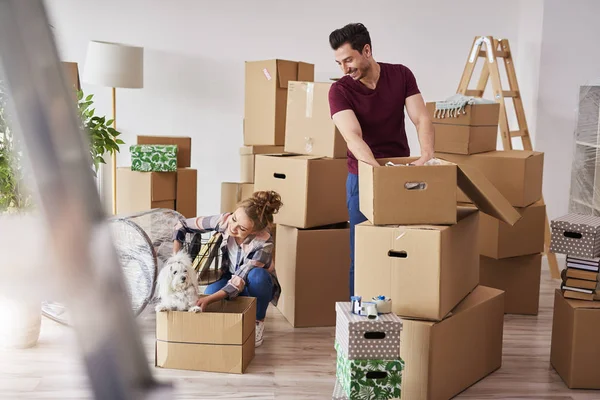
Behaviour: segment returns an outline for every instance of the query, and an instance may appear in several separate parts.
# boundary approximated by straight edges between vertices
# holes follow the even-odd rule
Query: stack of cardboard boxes
[[[596,367],[597,361],[600,357],[600,346],[597,339],[597,334],[600,329],[600,303],[598,293],[598,264],[600,260],[600,217],[588,215],[568,214],[552,221],[552,230],[551,251],[567,255],[566,269],[563,270],[563,282],[560,290],[555,290],[551,344],[551,364],[569,388],[588,389],[600,389],[600,370]]]
[[[117,215],[129,214],[141,212],[156,208],[163,208],[175,210],[187,218],[195,217],[197,208],[197,170],[191,168],[191,137],[159,136],[141,136],[137,137],[137,145],[152,145],[169,146],[175,149],[177,159],[175,171],[167,172],[163,170],[157,171],[152,168],[141,168],[134,166],[117,168]]]
[[[277,227],[275,261],[278,278],[282,286],[282,294],[277,307],[294,327],[335,326],[335,302],[348,300],[349,237],[348,216],[345,197],[346,163],[345,143],[329,117],[328,92],[330,83],[314,83],[314,64],[283,60],[266,60],[246,63],[244,142],[254,154],[244,154],[253,158],[242,165],[254,164],[253,191],[274,190],[281,196],[283,205],[274,218]],[[272,147],[266,149],[262,146],[280,146],[280,151],[269,154],[257,154],[276,149]]]
[[[383,400],[400,398],[402,381],[402,372],[404,368],[404,362],[400,357],[400,338],[402,327],[402,322],[399,317],[392,313],[379,314],[375,320],[358,314],[357,310],[353,310],[353,303],[347,302],[337,302],[336,307],[336,319],[335,347],[337,356],[336,363],[336,383],[332,400],[362,399],[376,399]]]
[[[467,105],[464,111],[453,116],[441,118],[434,112],[436,103],[428,103],[427,107],[435,127],[435,145],[436,157],[459,164],[473,166],[483,173],[487,178],[522,216],[513,227],[483,212],[480,216],[479,227],[480,284],[504,290],[506,297],[505,312],[513,314],[529,314],[534,315],[538,314],[542,255],[544,244],[546,208],[542,200],[543,153],[517,150],[496,151],[497,132],[500,107],[498,103]],[[461,191],[458,199],[467,205],[471,200]]]
[[[451,398],[501,366],[504,304],[504,291],[479,284],[479,210],[512,226],[522,217],[480,171],[470,166],[442,161],[437,165],[405,166],[417,158],[378,159],[380,166],[374,167],[359,161],[360,210],[369,220],[356,226],[355,279],[356,294],[368,298],[382,295],[392,299],[393,311],[403,319],[400,356],[406,364],[403,376],[402,395],[409,399],[434,399]],[[476,207],[457,207],[457,199],[461,190],[472,200]]]

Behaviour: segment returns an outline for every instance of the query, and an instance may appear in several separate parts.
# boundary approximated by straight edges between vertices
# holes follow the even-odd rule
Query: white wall
[[[239,180],[238,149],[243,144],[242,130],[244,83],[244,61],[277,58],[307,61],[315,64],[316,79],[323,81],[340,74],[328,44],[328,36],[331,31],[349,22],[363,22],[371,32],[375,58],[379,61],[403,63],[411,68],[415,74],[426,101],[441,100],[455,93],[474,37],[482,34],[510,39],[512,50],[521,56],[520,36],[528,22],[521,15],[521,2],[485,0],[445,1],[374,1],[369,10],[364,1],[331,2],[308,0],[300,3],[275,0],[231,1],[178,0],[174,1],[142,0],[116,1],[46,0],[63,61],[77,61],[83,69],[88,40],[118,41],[145,47],[145,88],[140,90],[118,90],[117,121],[128,145],[134,143],[136,134],[188,135],[192,137],[192,166],[199,170],[198,213],[203,214],[219,212],[220,182]],[[110,90],[83,84],[84,91],[95,94],[97,110],[110,116]],[[408,122],[407,129],[413,153],[419,154],[415,129]],[[128,151],[125,147],[117,160],[119,166],[129,166]],[[522,67],[518,72],[530,79],[536,72]],[[536,87],[533,82],[520,82],[523,90]]]
[[[545,153],[544,184],[544,193],[547,200],[547,211],[550,218],[554,218],[568,212],[568,203],[573,151],[573,138],[577,115],[579,85],[600,79],[600,52],[598,48],[598,39],[600,35],[600,25],[597,20],[600,13],[600,2],[593,0],[564,1],[560,0],[546,0],[544,5],[543,36],[541,51],[539,78],[539,96],[537,104],[537,132],[535,148]]]

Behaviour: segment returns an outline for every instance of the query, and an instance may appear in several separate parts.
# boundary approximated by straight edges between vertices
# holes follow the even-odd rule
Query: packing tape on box
[[[313,149],[313,141],[312,137],[305,137],[305,153],[310,154],[312,153]]]
[[[305,106],[306,114],[306,118],[312,118],[313,113],[314,91],[314,83],[312,82],[307,82],[306,85],[306,108]]]

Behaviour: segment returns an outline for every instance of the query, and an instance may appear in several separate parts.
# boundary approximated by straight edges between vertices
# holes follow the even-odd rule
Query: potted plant
[[[19,223],[19,219],[29,215],[35,212],[35,205],[31,194],[25,184],[25,159],[11,130],[9,117],[7,111],[8,92],[0,80],[0,217],[7,223]],[[0,295],[0,347],[19,348],[25,348],[35,346],[39,338],[41,323],[41,302],[34,299]],[[117,137],[121,134],[111,127],[112,121],[96,115],[93,106],[93,95],[84,96],[83,91],[77,90],[78,109],[82,129],[89,137],[90,149],[90,165],[95,176],[100,166],[104,162],[104,154],[112,154],[119,151],[119,146],[125,143]],[[4,261],[18,267],[18,263],[23,261],[18,258]]]

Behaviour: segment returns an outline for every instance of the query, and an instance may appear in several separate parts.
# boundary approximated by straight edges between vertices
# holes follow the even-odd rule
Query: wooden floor
[[[172,381],[176,388],[176,399],[330,399],[335,379],[335,354],[333,348],[334,328],[293,329],[275,308],[269,308],[264,345],[256,349],[256,356],[245,375],[235,375],[153,369],[158,379]],[[534,317],[506,315],[505,322],[503,367],[459,395],[456,399],[551,399],[556,400],[583,399],[587,400],[600,399],[600,391],[570,391],[549,364],[553,295],[557,282],[550,281],[548,271],[544,268],[542,277],[540,314]],[[70,329],[44,319],[39,345],[34,349],[15,351],[0,351],[0,399],[81,399],[90,398],[87,388],[87,383],[76,354]],[[154,317],[149,311],[140,317],[149,361],[153,362]]]

